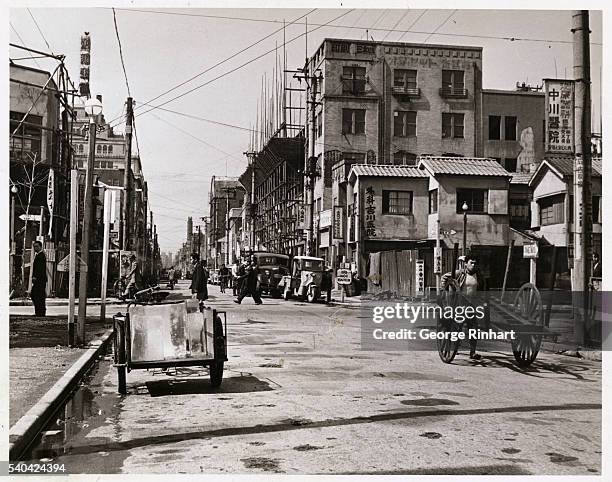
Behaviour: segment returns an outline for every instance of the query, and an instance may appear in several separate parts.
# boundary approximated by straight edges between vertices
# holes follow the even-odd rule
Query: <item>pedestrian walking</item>
[[[593,253],[593,261],[592,276],[601,278],[602,276],[602,268],[600,260],[600,257],[598,253]]]
[[[225,264],[224,263],[219,271],[220,287],[221,293],[225,293],[225,290],[227,286],[229,278],[230,278],[230,272],[228,268],[227,268]]]
[[[132,253],[129,258],[130,262],[130,269],[126,276],[126,288],[124,292],[124,298],[134,298],[136,292],[141,288],[142,284],[142,278],[138,261],[136,255]]]
[[[192,267],[192,282],[190,288],[192,295],[192,299],[196,299],[200,301],[200,306],[203,307],[203,301],[208,300],[208,290],[207,285],[209,273],[206,265],[206,261],[201,261],[198,253],[194,253],[191,255]]]
[[[35,316],[40,317],[46,316],[46,288],[47,282],[46,257],[41,241],[35,241],[33,247],[36,254],[35,255],[32,267],[32,285],[30,294],[35,310]]]
[[[251,296],[257,305],[263,304],[257,288],[259,270],[256,262],[253,256],[250,263],[246,266],[245,273],[242,284],[242,288],[239,297],[233,302],[240,304],[244,298],[249,295]]]
[[[174,289],[175,279],[175,271],[173,266],[171,266],[168,271],[168,275],[169,285],[171,289]]]

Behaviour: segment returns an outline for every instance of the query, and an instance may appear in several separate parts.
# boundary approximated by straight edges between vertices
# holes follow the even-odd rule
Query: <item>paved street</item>
[[[228,358],[223,385],[216,391],[210,388],[206,369],[184,368],[168,372],[135,370],[128,374],[128,396],[118,396],[116,374],[109,360],[102,362],[92,379],[70,407],[73,418],[61,424],[65,434],[73,434],[64,445],[65,454],[53,460],[66,463],[71,473],[201,473],[420,474],[584,474],[601,472],[601,364],[543,352],[531,368],[524,373],[514,366],[509,344],[501,344],[484,354],[482,362],[471,362],[463,351],[451,366],[441,363],[436,352],[360,352],[359,309],[267,299],[257,307],[249,297],[240,306],[211,286],[211,305],[228,311]],[[186,297],[186,281],[179,286]]]

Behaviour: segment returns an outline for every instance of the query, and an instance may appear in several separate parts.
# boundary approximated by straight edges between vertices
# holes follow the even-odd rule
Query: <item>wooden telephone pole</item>
[[[125,150],[124,186],[125,192],[122,213],[122,219],[120,225],[122,243],[121,245],[123,250],[129,250],[131,241],[130,237],[131,229],[131,221],[130,217],[132,192],[131,185],[131,153],[132,135],[133,113],[133,98],[127,97],[126,117],[125,140]]]

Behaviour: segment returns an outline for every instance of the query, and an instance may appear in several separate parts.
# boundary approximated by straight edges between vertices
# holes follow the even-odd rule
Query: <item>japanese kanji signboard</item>
[[[365,236],[367,238],[376,238],[376,230],[375,223],[376,217],[375,194],[374,188],[372,186],[368,186],[365,190],[365,214],[364,212]]]
[[[563,153],[570,154],[574,153],[574,80],[544,79],[546,105],[545,126],[546,152],[551,153]]]

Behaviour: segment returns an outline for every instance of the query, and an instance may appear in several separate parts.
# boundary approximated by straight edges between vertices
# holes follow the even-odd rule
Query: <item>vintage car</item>
[[[331,301],[331,292],[332,284],[331,271],[326,267],[324,259],[315,257],[303,256],[295,256],[292,261],[291,273],[283,277],[279,283],[278,288],[283,290],[283,299],[288,300],[292,297],[296,297],[302,301],[306,299],[310,302],[316,302],[324,291],[326,294],[326,302]]]
[[[219,283],[219,269],[210,269],[209,271],[209,275],[208,284],[218,285]]]
[[[251,255],[255,258],[259,270],[258,279],[258,285],[261,293],[265,293],[276,298],[280,297],[281,292],[278,288],[278,284],[282,277],[289,273],[289,256],[281,254],[266,252],[256,252]]]

